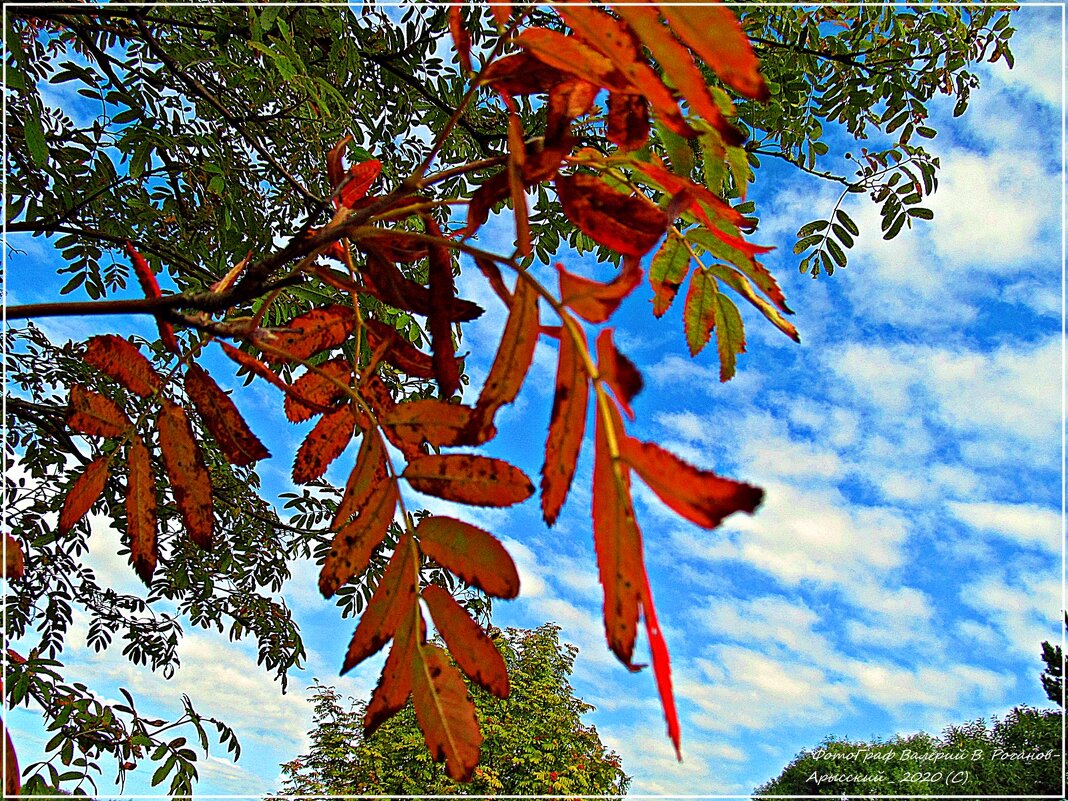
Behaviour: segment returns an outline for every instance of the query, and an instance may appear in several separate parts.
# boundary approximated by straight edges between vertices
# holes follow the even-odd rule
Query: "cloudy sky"
[[[1016,68],[983,67],[983,85],[962,120],[935,105],[933,152],[943,159],[933,221],[884,243],[875,207],[852,195],[846,208],[863,229],[846,270],[816,281],[798,274],[791,251],[797,227],[834,207],[834,187],[768,166],[752,190],[762,222],[756,240],[778,248],[765,262],[783,284],[804,343],[798,346],[744,308],[749,344],[734,381],[721,385],[713,352],[693,360],[686,354],[679,308],[654,321],[645,285],[634,292],[615,322],[617,343],[646,376],[630,434],[663,444],[693,463],[764,487],[767,500],[755,516],[732,519],[711,534],[681,521],[640,486],[635,492],[653,588],[671,652],[682,725],[684,762],[674,761],[651,674],[629,674],[606,650],[589,519],[591,459],[585,453],[571,497],[555,530],[547,531],[533,501],[513,510],[460,512],[502,536],[520,568],[522,598],[495,606],[496,624],[533,627],[551,619],[580,650],[573,684],[598,710],[587,718],[621,755],[636,794],[743,794],[777,774],[796,752],[827,737],[884,738],[1005,713],[1019,703],[1042,705],[1040,642],[1059,639],[1062,598],[1061,435],[1062,398],[1061,7],[1024,6],[1016,16]],[[69,670],[115,698],[118,685],[174,714],[179,693],[189,693],[202,711],[233,724],[246,751],[238,765],[214,754],[201,767],[203,793],[259,795],[277,786],[278,765],[303,750],[311,720],[307,689],[314,676],[364,698],[374,685],[382,660],[373,659],[342,680],[335,677],[353,626],[317,597],[314,565],[301,565],[285,596],[301,622],[311,657],[286,694],[258,667],[253,647],[189,629],[180,648],[183,666],[171,682],[84,647],[85,620],[76,620],[65,657]],[[495,451],[534,475],[539,471],[555,366],[555,349],[542,343],[520,401],[502,412]],[[239,404],[275,454],[292,453],[307,429],[272,425],[279,398],[262,392],[239,396]],[[476,379],[484,375],[504,311],[470,273],[461,288],[491,311],[467,333]],[[119,536],[102,523],[95,528],[90,557],[104,581],[140,593],[129,566],[114,556]],[[16,710],[11,723],[24,765],[44,741],[35,713]],[[9,260],[9,302],[38,300],[28,272],[41,252]],[[261,466],[268,487],[287,490],[287,456]],[[56,336],[81,338],[95,332],[83,322],[49,323]],[[569,270],[606,277],[591,259],[560,253]],[[483,241],[507,243],[506,221],[494,221]],[[147,774],[128,783],[127,792],[149,792]],[[331,475],[342,483],[349,468],[337,463]]]

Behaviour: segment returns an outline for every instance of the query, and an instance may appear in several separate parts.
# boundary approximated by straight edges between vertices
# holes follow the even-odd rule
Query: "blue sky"
[[[942,158],[941,187],[929,204],[937,219],[887,243],[880,239],[877,210],[857,195],[846,208],[863,229],[847,269],[817,282],[798,274],[791,251],[797,227],[834,207],[835,187],[768,164],[751,191],[762,223],[754,241],[778,247],[765,261],[784,287],[804,343],[800,347],[744,308],[749,346],[734,381],[720,385],[714,353],[687,356],[678,307],[658,321],[651,318],[648,286],[639,287],[614,321],[617,344],[646,376],[630,434],[663,444],[693,463],[765,487],[764,507],[708,533],[681,521],[640,485],[635,498],[654,592],[671,651],[683,732],[683,764],[673,759],[651,673],[628,674],[605,647],[589,520],[591,457],[584,452],[571,496],[555,529],[546,531],[534,500],[511,510],[467,510],[428,498],[423,504],[484,526],[502,537],[521,570],[522,597],[495,605],[495,624],[531,627],[552,619],[580,650],[573,685],[598,710],[587,718],[622,757],[635,794],[743,794],[779,772],[797,751],[830,735],[883,738],[1004,713],[1019,703],[1042,705],[1040,642],[1059,639],[1062,596],[1061,436],[1062,398],[1061,7],[1024,7],[1015,15],[1017,68],[982,67],[983,83],[964,118],[952,120],[949,106],[935,106],[933,152]],[[381,659],[372,659],[342,680],[335,677],[353,627],[318,596],[314,564],[299,565],[284,595],[302,624],[310,657],[307,671],[293,675],[287,695],[255,663],[255,648],[189,629],[180,648],[183,666],[169,683],[125,662],[118,653],[95,654],[84,646],[85,621],[77,619],[64,657],[72,680],[77,672],[107,696],[120,686],[174,714],[180,692],[236,728],[246,752],[238,765],[215,754],[201,766],[200,792],[259,795],[277,786],[278,765],[303,750],[312,713],[306,699],[313,676],[364,698],[377,680]],[[555,348],[543,341],[519,402],[502,411],[493,450],[536,476],[541,466],[555,367]],[[279,423],[280,395],[256,384],[238,395],[238,404],[277,457],[260,465],[267,487],[285,492],[290,457],[308,428]],[[475,387],[484,378],[505,313],[474,271],[466,272],[461,289],[490,311],[466,333]],[[11,241],[26,252],[9,258],[8,302],[40,301],[46,292],[30,269],[55,258],[40,242]],[[133,592],[143,591],[124,559],[114,556],[119,536],[101,520],[94,527],[90,559],[102,581]],[[149,332],[143,321],[52,321],[44,326],[58,338],[83,338],[102,329]],[[23,764],[44,741],[35,713],[16,709],[10,720]],[[572,271],[607,277],[604,266],[566,252],[558,257]],[[510,222],[497,218],[483,233],[483,243],[508,248]],[[148,792],[149,771],[137,771],[126,792]],[[330,472],[342,483],[352,461],[346,454]]]

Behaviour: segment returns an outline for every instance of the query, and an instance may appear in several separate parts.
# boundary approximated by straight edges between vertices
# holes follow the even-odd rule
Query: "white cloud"
[[[1037,547],[1054,554],[1059,554],[1062,548],[1061,517],[1059,512],[1033,504],[1015,504],[984,502],[951,502],[946,505],[954,516],[975,530],[1010,539],[1023,546]]]
[[[960,597],[963,603],[986,615],[985,623],[999,631],[1014,653],[1036,653],[1040,643],[1045,640],[1059,641],[1063,619],[1061,609],[1062,596],[1061,581],[1051,570],[1045,576],[1027,572],[1016,575],[987,575],[962,587]]]

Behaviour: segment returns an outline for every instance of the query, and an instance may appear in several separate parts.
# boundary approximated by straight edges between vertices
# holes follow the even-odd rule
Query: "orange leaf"
[[[635,162],[635,169],[656,186],[672,197],[677,197],[684,193],[683,197],[689,200],[686,208],[717,236],[719,229],[705,210],[710,209],[718,218],[736,226],[745,224],[746,218],[739,212],[706,188],[686,178],[677,175],[659,164],[648,162]],[[751,247],[760,252],[761,248],[744,243],[746,247]]]
[[[516,249],[521,256],[531,256],[531,244],[529,220],[529,212],[524,186],[526,147],[523,127],[514,99],[506,95],[504,97],[509,110],[508,140],[509,148],[509,158],[507,172],[516,230]]]
[[[544,93],[557,84],[569,79],[568,74],[546,64],[529,52],[524,51],[502,57],[489,64],[481,74],[480,83],[491,87],[502,93],[514,96]]]
[[[427,317],[427,325],[431,339],[433,367],[442,397],[449,398],[459,390],[459,368],[452,333],[452,321],[447,311],[455,297],[455,292],[451,254],[447,248],[441,245],[435,245],[430,248],[428,261],[429,269],[429,287],[432,304]],[[439,238],[442,234],[436,223],[427,218],[427,232]]]
[[[618,145],[622,151],[628,152],[642,147],[648,139],[650,124],[647,101],[642,95],[613,92],[609,94],[608,103],[607,137],[612,142]]]
[[[509,696],[509,682],[505,662],[493,642],[448,591],[436,585],[429,585],[422,592],[422,596],[428,607],[438,631],[457,665],[474,681],[496,697],[503,699]]]
[[[341,189],[338,198],[342,207],[351,208],[366,195],[369,188],[381,173],[382,163],[378,160],[368,160],[351,166],[348,171],[348,180]]]
[[[578,355],[578,349],[567,328],[561,332],[555,392],[548,432],[545,463],[542,470],[541,501],[544,520],[550,525],[554,524],[567,497],[574,475],[585,430],[589,390],[588,379]],[[582,339],[585,347],[585,336],[576,324],[572,328]]]
[[[291,391],[291,387],[287,384],[263,362],[255,357],[224,342],[219,342],[220,346],[228,357],[240,366],[248,370],[253,374],[264,379],[287,394]]]
[[[506,28],[511,20],[512,10],[512,4],[508,2],[494,2],[491,6],[491,10],[498,27],[502,29]]]
[[[601,377],[611,388],[623,410],[632,421],[635,417],[629,402],[643,389],[643,380],[640,373],[632,362],[617,350],[612,340],[612,329],[608,328],[601,331],[596,341],[598,364],[598,371]]]
[[[147,298],[160,298],[162,294],[156,278],[143,256],[134,248],[131,242],[127,241],[125,245],[125,250],[130,259],[143,292]],[[179,354],[179,347],[171,324],[156,317],[156,321],[162,341],[166,349],[175,354]]]
[[[86,350],[83,358],[89,364],[120,383],[127,389],[142,397],[149,397],[162,386],[162,379],[149,362],[130,341],[115,335],[103,335],[90,338],[86,344]]]
[[[653,667],[659,693],[664,711],[668,734],[675,748],[678,760],[681,761],[680,727],[673,695],[670,667],[670,658],[665,639],[658,623],[647,574],[643,573],[643,584],[642,607],[652,658]]]
[[[449,662],[446,653],[439,648],[429,644],[415,649],[412,682],[414,709],[428,748],[435,761],[445,761],[446,771],[453,780],[463,782],[469,781],[478,763],[482,737],[478,726],[475,709],[461,675]]]
[[[465,454],[431,455],[412,459],[402,475],[416,491],[430,495],[471,505],[505,507],[524,501],[533,493],[534,488],[528,477],[517,468],[499,459]]]
[[[514,562],[499,541],[490,533],[464,522],[449,517],[436,516],[423,519],[414,530],[423,553],[470,585],[479,588],[489,596],[507,599],[516,598],[519,592],[520,581]]]
[[[4,537],[5,541],[5,555],[2,575],[4,579],[9,580],[20,578],[24,575],[24,555],[20,542],[10,534],[5,533]]]
[[[250,429],[233,402],[219,387],[211,376],[198,365],[194,363],[187,368],[184,385],[186,393],[227,459],[235,466],[245,466],[271,455]]]
[[[538,60],[552,67],[601,87],[623,92],[632,91],[625,76],[604,56],[575,38],[544,28],[528,28],[515,37],[515,43],[534,55]]]
[[[320,592],[328,599],[342,585],[366,569],[375,549],[383,542],[393,520],[398,498],[396,483],[393,479],[383,479],[370,488],[365,498],[359,499],[352,504],[356,517],[341,525],[334,537],[320,574],[319,582]]]
[[[464,73],[472,73],[472,67],[470,55],[471,41],[470,33],[464,28],[460,4],[454,1],[449,4],[448,14],[449,28],[455,50],[456,50],[461,68]]]
[[[91,461],[72,485],[65,499],[58,521],[58,531],[61,536],[66,534],[85,516],[102,493],[109,474],[109,462],[107,457],[101,456]]]
[[[532,364],[539,331],[538,296],[530,281],[524,280],[522,275],[517,280],[509,315],[492,365],[476,405],[476,413],[482,422],[482,431],[478,441],[487,441],[492,435],[487,436],[493,427],[493,418],[500,407],[514,401]]]
[[[397,544],[396,549],[360,619],[350,644],[341,671],[342,675],[382,648],[394,634],[401,622],[416,603],[416,587],[414,581],[416,566],[412,560],[414,548],[410,535],[404,535]]]
[[[593,532],[600,579],[605,595],[604,618],[608,643],[614,654],[627,666],[631,665],[636,634],[644,571],[641,534],[636,521],[631,500],[629,472],[625,464],[613,458],[609,449],[604,416],[609,415],[608,423],[617,439],[623,435],[622,422],[616,409],[610,402],[600,406],[602,413],[597,415],[593,485]]]
[[[212,486],[200,448],[194,437],[188,418],[184,409],[165,399],[158,419],[159,439],[165,467],[177,507],[192,541],[199,547],[206,550],[212,548],[213,513],[212,504]]]
[[[767,101],[770,97],[766,83],[759,72],[758,60],[734,12],[723,5],[711,5],[686,0],[680,5],[662,5],[659,9],[677,36],[710,66],[726,84],[746,97],[761,101]]]
[[[640,282],[643,274],[638,260],[633,258],[625,258],[621,272],[612,282],[606,284],[570,273],[560,263],[556,265],[559,276],[560,300],[584,319],[592,323],[602,323],[608,320],[623,300]]]
[[[307,483],[321,477],[329,466],[347,447],[353,436],[356,422],[354,408],[350,403],[336,410],[323,416],[313,428],[301,445],[295,457],[292,472],[293,482],[300,484]]]
[[[405,616],[398,627],[379,681],[373,692],[367,705],[364,717],[364,734],[367,738],[386,720],[401,710],[405,705],[412,692],[412,665],[417,645],[425,642],[425,625],[418,607],[413,616]],[[413,633],[412,617],[418,618],[419,632],[418,640]]]
[[[547,106],[545,141],[549,143],[569,143],[570,126],[573,121],[590,110],[599,91],[598,85],[573,77],[550,88]]]
[[[561,175],[556,178],[556,186],[565,214],[579,228],[597,242],[624,255],[642,256],[654,246],[668,227],[669,221],[666,215],[652,203],[640,198],[624,194],[612,188],[595,176],[582,173],[568,176]]]
[[[264,357],[270,362],[281,363],[304,360],[319,352],[333,348],[343,343],[354,330],[356,321],[353,309],[338,304],[314,309],[293,319],[282,329],[266,329],[258,332],[258,344],[269,349]]]
[[[146,585],[150,584],[157,561],[157,527],[155,483],[152,474],[149,452],[140,437],[135,435],[131,440],[128,457],[129,468],[126,498],[127,526],[132,561],[136,572]]]
[[[345,385],[349,384],[352,374],[352,368],[348,358],[341,356],[318,365],[316,371],[310,370],[302,375],[293,383],[284,400],[284,409],[287,419],[293,422],[302,422],[315,416],[332,410],[332,405],[347,393],[329,378],[335,379]]]
[[[372,491],[387,479],[388,474],[385,448],[381,438],[373,428],[363,437],[354,468],[348,480],[330,529],[337,531],[355,515],[366,503]]]
[[[620,443],[621,456],[664,503],[687,519],[705,528],[715,528],[727,516],[740,510],[752,514],[763,499],[763,490],[751,485],[721,477],[712,472],[696,468],[655,444],[642,442],[625,436]]]
[[[480,444],[487,440],[478,438],[474,424],[480,421],[474,408],[435,399],[420,399],[399,404],[381,419],[381,423],[392,431],[391,441],[400,440],[418,448],[425,442],[436,448]],[[488,432],[491,437],[496,432],[491,423]]]
[[[66,421],[69,427],[80,433],[103,437],[118,437],[123,435],[132,425],[119,405],[107,397],[74,383],[71,389]]]

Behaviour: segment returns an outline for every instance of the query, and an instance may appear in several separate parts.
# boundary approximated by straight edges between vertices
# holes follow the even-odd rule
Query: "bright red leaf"
[[[598,368],[599,375],[611,388],[623,410],[632,421],[635,416],[629,402],[643,389],[643,380],[640,373],[632,362],[617,350],[612,340],[612,328],[606,328],[601,331],[596,341]]]
[[[559,280],[560,300],[582,318],[591,323],[601,323],[606,322],[622,302],[640,282],[643,274],[637,258],[624,258],[621,272],[615,279],[607,284],[589,279],[569,272],[560,264],[556,265]]]
[[[322,417],[309,433],[299,448],[294,461],[292,473],[293,481],[299,484],[307,483],[321,477],[329,466],[345,449],[353,437],[356,421],[352,405],[346,405]]]
[[[589,391],[589,379],[578,356],[578,349],[569,330],[561,330],[555,390],[546,445],[546,452],[541,481],[541,500],[543,516],[548,526],[554,524],[567,497],[576,468],[585,430]],[[585,347],[584,335],[576,324],[573,328],[583,340]]]
[[[597,242],[624,255],[642,256],[654,246],[667,229],[669,221],[666,215],[648,200],[618,192],[596,176],[581,173],[567,176],[561,175],[556,178],[556,186],[564,212],[575,225]]]

